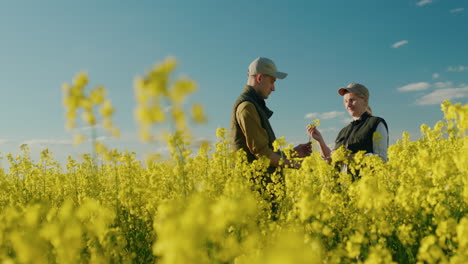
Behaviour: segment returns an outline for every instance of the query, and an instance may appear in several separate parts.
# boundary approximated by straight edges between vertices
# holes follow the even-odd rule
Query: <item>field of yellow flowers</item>
[[[94,151],[79,162],[69,157],[67,164],[59,164],[47,150],[42,151],[39,162],[32,160],[28,146],[21,146],[21,155],[5,155],[10,167],[0,170],[0,263],[279,263],[468,263],[468,137],[468,105],[452,104],[446,101],[441,105],[445,118],[433,127],[421,125],[421,139],[412,142],[407,134],[389,148],[388,163],[383,163],[378,157],[359,154],[347,161],[345,151],[335,151],[332,163],[324,162],[316,152],[303,160],[301,170],[284,169],[285,189],[271,189],[276,195],[279,206],[278,219],[272,221],[270,205],[252,186],[266,169],[267,161],[261,160],[248,164],[244,154],[230,151],[228,131],[222,128],[217,130],[218,141],[214,145],[204,144],[197,150],[191,150],[187,122],[188,117],[201,123],[206,121],[202,107],[196,103],[187,114],[182,106],[185,98],[197,89],[195,83],[188,79],[171,80],[170,76],[176,66],[174,59],[168,59],[135,81],[136,117],[140,125],[141,138],[151,142],[156,136],[153,131],[155,124],[171,122],[175,132],[167,135],[171,158],[154,158],[143,161],[137,160],[135,153],[110,149],[93,139]],[[110,134],[118,136],[118,130],[112,123],[113,106],[103,87],[97,87],[85,95],[86,74],[79,74],[72,83],[63,86],[68,128],[73,129],[78,123],[77,114],[82,113],[81,122],[85,125],[103,124]],[[360,179],[353,182],[350,176],[335,169],[336,162],[347,162],[352,170],[360,170]],[[162,111],[163,102],[171,104],[171,113]],[[285,150],[291,147],[280,140],[275,145]],[[77,142],[85,140],[85,135],[74,135]]]

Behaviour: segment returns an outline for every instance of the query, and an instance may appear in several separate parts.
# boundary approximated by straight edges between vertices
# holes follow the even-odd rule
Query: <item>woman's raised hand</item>
[[[307,131],[310,137],[311,137],[317,141],[323,141],[323,138],[320,132],[317,128],[317,127],[310,125],[309,124],[306,128]]]

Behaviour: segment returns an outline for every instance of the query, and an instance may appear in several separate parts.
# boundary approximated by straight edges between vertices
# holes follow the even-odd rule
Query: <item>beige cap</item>
[[[268,75],[272,76],[279,79],[283,79],[286,78],[287,74],[288,73],[278,72],[275,63],[271,60],[267,58],[261,57],[259,57],[253,61],[249,66],[249,75],[265,74]]]
[[[338,93],[342,96],[347,93],[350,92],[356,94],[361,97],[365,98],[369,98],[369,92],[367,88],[363,85],[358,83],[352,83],[347,86],[348,87],[343,87],[338,89]]]

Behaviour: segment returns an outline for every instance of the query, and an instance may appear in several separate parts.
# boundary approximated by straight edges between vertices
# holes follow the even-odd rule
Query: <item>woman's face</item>
[[[368,105],[368,100],[369,99],[360,97],[354,93],[348,92],[343,97],[345,107],[348,112],[355,120],[360,118],[363,113],[365,112]]]

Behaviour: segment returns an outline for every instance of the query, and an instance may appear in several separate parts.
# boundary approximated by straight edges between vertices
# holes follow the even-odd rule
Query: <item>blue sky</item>
[[[389,125],[391,143],[395,142],[405,130],[417,139],[421,123],[432,125],[442,118],[440,103],[444,98],[465,104],[468,100],[468,8],[466,0],[435,0],[287,1],[108,1],[0,1],[0,89],[1,153],[17,153],[19,144],[28,143],[35,158],[41,149],[48,148],[55,153],[56,158],[63,161],[68,154],[77,157],[81,153],[91,151],[88,143],[75,148],[71,143],[72,133],[66,131],[61,86],[65,82],[70,82],[77,72],[86,71],[91,81],[88,89],[103,84],[116,109],[114,120],[123,135],[117,140],[108,138],[101,132],[103,143],[113,147],[132,150],[141,154],[150,150],[164,153],[164,146],[158,143],[144,144],[137,139],[137,127],[133,117],[135,104],[132,81],[168,56],[176,57],[179,64],[175,77],[186,76],[198,82],[198,92],[187,103],[198,102],[204,105],[209,121],[208,125],[192,125],[196,137],[214,141],[216,127],[228,127],[232,105],[246,83],[246,72],[249,63],[258,56],[269,57],[275,61],[279,69],[290,74],[286,79],[277,81],[276,90],[266,102],[275,113],[271,121],[276,134],[295,144],[307,141],[305,127],[311,118],[320,118],[322,131],[328,144],[332,144],[338,132],[350,120],[336,89],[352,82],[364,83],[370,89],[370,103],[375,115],[385,118]]]

